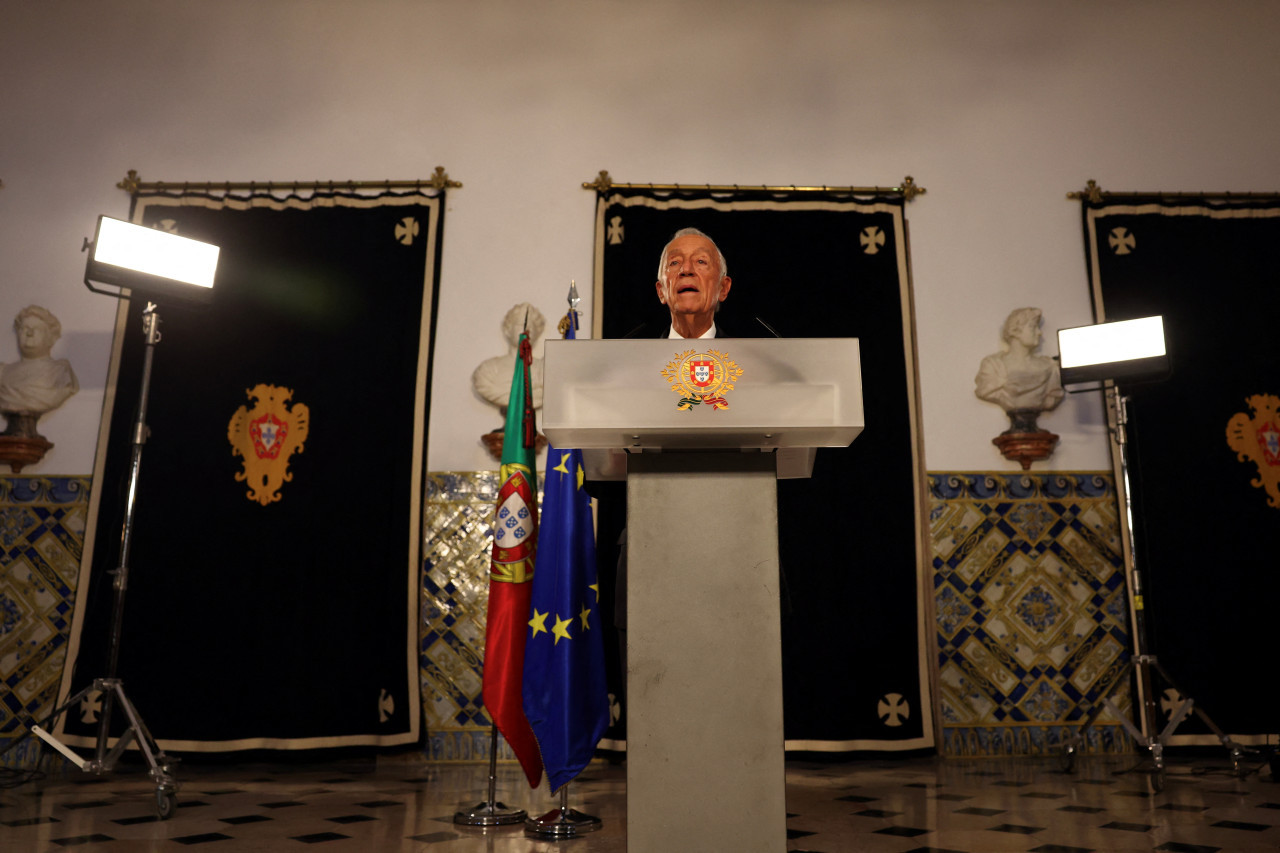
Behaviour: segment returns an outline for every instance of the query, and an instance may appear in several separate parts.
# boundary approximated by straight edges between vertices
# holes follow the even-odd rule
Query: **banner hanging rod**
[[[890,187],[814,186],[725,185],[693,184],[618,183],[613,181],[607,170],[601,170],[596,180],[582,183],[583,189],[590,189],[605,193],[611,189],[648,189],[662,191],[698,190],[710,192],[738,192],[742,191],[839,193],[870,195],[901,194],[907,202],[926,193],[926,188],[916,185],[912,176],[906,176],[900,186]]]
[[[1067,193],[1067,200],[1086,200],[1093,203],[1100,203],[1107,200],[1146,199],[1191,199],[1214,200],[1273,200],[1280,199],[1280,192],[1165,192],[1161,191],[1149,192],[1117,192],[1103,191],[1093,179],[1089,179],[1084,189]]]
[[[140,182],[136,170],[128,170],[127,176],[116,186],[132,194],[141,192],[166,191],[229,192],[239,190],[268,193],[285,191],[350,190],[418,189],[429,188],[439,190],[463,187],[461,182],[450,180],[443,166],[437,166],[432,176],[426,179],[409,180],[359,181],[297,181],[291,182],[263,181],[187,182]]]

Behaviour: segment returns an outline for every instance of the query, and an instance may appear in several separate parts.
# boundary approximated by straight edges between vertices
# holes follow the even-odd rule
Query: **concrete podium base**
[[[731,452],[636,454],[628,459],[627,845],[629,853],[724,851],[774,853],[786,850],[786,827],[775,459],[772,454]]]

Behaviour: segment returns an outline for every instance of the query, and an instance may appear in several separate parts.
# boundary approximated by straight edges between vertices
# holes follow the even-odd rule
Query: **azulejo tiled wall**
[[[420,607],[420,677],[429,757],[443,761],[488,760],[491,723],[481,705],[481,679],[491,533],[489,525],[499,485],[497,472],[469,472],[461,474],[433,473],[428,478]],[[90,477],[0,476],[0,685],[0,749],[52,710],[64,662],[87,519]],[[42,751],[44,767],[62,760],[33,738],[26,738],[0,759],[0,766],[31,768]],[[513,758],[503,741],[499,757]]]
[[[953,756],[1029,755],[1056,752],[1065,737],[1070,736],[1123,668],[1131,645],[1116,493],[1111,474],[1089,473],[930,473],[929,478],[935,615],[939,653],[938,704],[942,730],[941,752]],[[1104,713],[1086,735],[1083,751],[1128,751],[1134,746],[1115,718]],[[1128,715],[1131,702],[1126,678],[1109,697]]]
[[[1116,496],[1109,473],[1010,474],[1002,473],[941,473],[930,475],[935,610],[939,652],[938,684],[943,754],[957,756],[1031,755],[1052,752],[1073,732],[1122,669],[1130,644]],[[429,754],[438,761],[487,759],[490,724],[481,707],[480,688],[490,535],[488,524],[499,484],[494,472],[430,474],[423,581],[422,677]],[[1087,733],[1083,751],[1129,751],[1133,746],[1116,719],[1105,713]],[[1110,697],[1127,714],[1130,700],[1127,680]]]
[[[1041,754],[1055,750],[1063,737],[1073,731],[1122,667],[1129,647],[1117,504],[1109,473],[937,473],[929,475],[934,596],[938,645],[938,702],[943,754],[956,756]],[[496,471],[428,474],[421,584],[420,673],[428,757],[438,761],[485,761],[489,756],[491,724],[481,705],[481,680],[491,534],[489,524],[499,485]],[[86,477],[0,477],[0,571],[0,747],[16,734],[21,720],[38,718],[50,710],[61,672],[83,545],[90,481]],[[1086,750],[1119,751],[1133,748],[1117,721],[1104,715],[1088,734]],[[25,766],[35,744],[29,739],[3,759],[7,766]],[[1125,683],[1111,697],[1129,714],[1129,692]],[[512,758],[500,740],[500,758]]]
[[[425,541],[421,591],[420,670],[428,758],[438,761],[466,761],[489,760],[492,722],[483,709],[481,691],[492,531],[490,525],[500,484],[498,472],[428,473],[424,529]],[[515,760],[505,741],[499,739],[499,759]],[[539,498],[543,482],[539,474]]]
[[[51,710],[62,671],[81,560],[89,494],[89,478],[80,477],[0,476],[0,684],[0,747],[5,747],[21,730],[22,721],[39,719]],[[33,767],[37,743],[29,737],[5,755],[0,766]]]

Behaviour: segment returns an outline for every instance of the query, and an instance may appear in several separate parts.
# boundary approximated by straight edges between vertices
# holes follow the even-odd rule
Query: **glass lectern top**
[[[567,340],[546,342],[543,431],[557,447],[660,449],[823,447],[848,446],[864,427],[858,339],[848,338],[804,339],[733,339],[697,340]]]

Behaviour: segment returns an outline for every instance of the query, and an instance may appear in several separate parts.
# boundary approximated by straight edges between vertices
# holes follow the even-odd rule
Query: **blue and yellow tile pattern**
[[[428,473],[424,526],[425,540],[421,593],[420,656],[422,696],[428,758],[438,761],[488,761],[493,723],[483,708],[481,693],[492,531],[490,526],[500,485],[498,472]],[[505,741],[499,739],[499,758],[515,760]],[[539,476],[539,500],[543,479]]]
[[[7,745],[20,732],[20,720],[39,719],[52,710],[63,667],[81,561],[88,506],[90,479],[85,477],[11,476],[0,478],[0,685],[0,749]],[[29,738],[5,755],[0,765],[10,767],[32,767],[35,760],[35,743]]]
[[[978,473],[929,474],[934,613],[938,650],[936,679],[942,754],[956,756],[1028,755],[1050,752],[1076,727],[1123,665],[1130,647],[1117,500],[1109,473]],[[428,474],[421,594],[420,673],[428,758],[438,761],[488,761],[491,723],[481,704],[481,682],[492,514],[499,483],[496,471]],[[51,709],[62,669],[87,518],[89,477],[0,477],[0,697],[0,748],[16,734],[21,721],[40,717]],[[1085,751],[1126,752],[1134,747],[1114,718],[1104,715],[1089,733]],[[31,766],[35,744],[29,739],[2,759],[6,766]],[[1131,710],[1127,683],[1111,696],[1126,714]],[[500,741],[500,758],[510,759],[509,749]]]
[[[1054,750],[1076,728],[1125,663],[1130,644],[1116,493],[1110,475],[1095,473],[1004,474],[982,473],[935,473],[929,475],[935,618],[938,647],[938,697],[944,754],[958,756],[1043,754]],[[1117,721],[1105,714],[1087,734],[1087,750],[1120,751],[1133,748]],[[1111,698],[1124,710],[1131,704],[1127,682]]]

